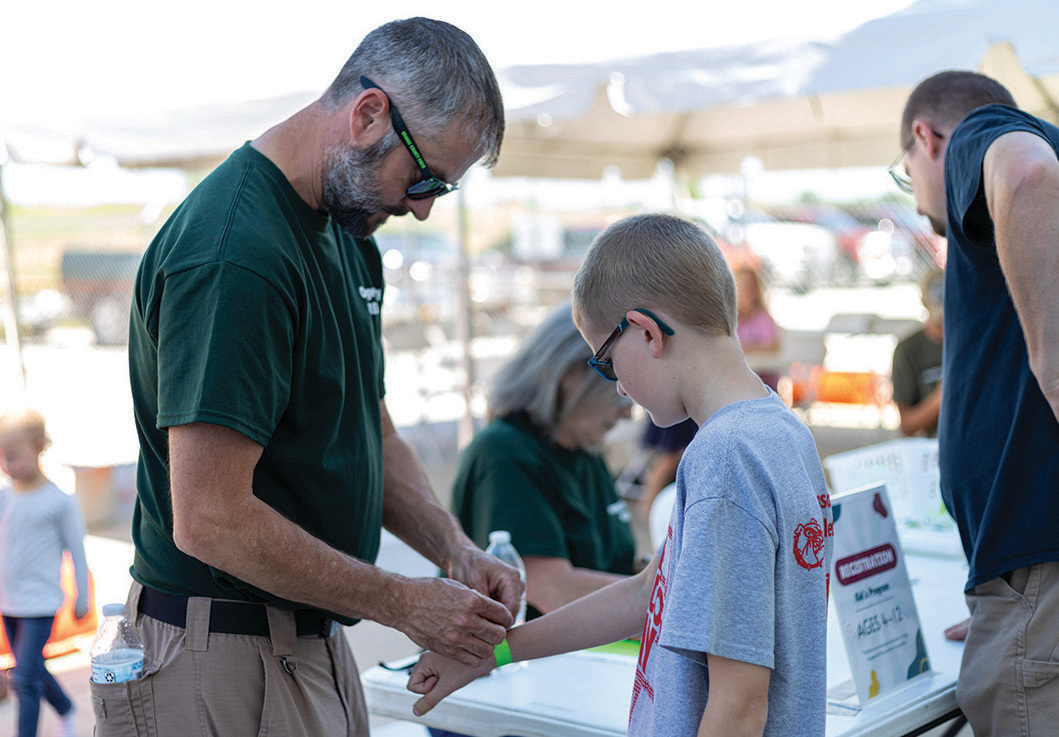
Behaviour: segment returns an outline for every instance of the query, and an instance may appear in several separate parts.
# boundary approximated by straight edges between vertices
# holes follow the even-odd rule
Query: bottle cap
[[[117,616],[124,616],[125,612],[125,605],[120,603],[111,603],[103,606],[102,611],[104,617]]]
[[[503,530],[491,531],[489,537],[490,544],[501,544],[510,543],[510,532]]]

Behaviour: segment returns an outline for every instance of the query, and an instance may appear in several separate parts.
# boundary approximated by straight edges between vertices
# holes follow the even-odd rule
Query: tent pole
[[[457,338],[461,346],[460,354],[464,376],[464,383],[462,389],[465,411],[459,422],[457,436],[458,447],[463,449],[471,440],[474,433],[474,422],[471,405],[471,397],[474,380],[474,364],[471,353],[471,341],[473,337],[473,329],[471,317],[471,303],[469,291],[470,259],[468,220],[468,207],[464,188],[457,189],[458,206],[457,210],[459,251],[457,289],[457,308],[455,318]]]
[[[18,383],[18,389],[24,391],[26,387],[25,372],[18,327],[13,257],[13,248],[8,219],[8,209],[2,181],[3,162],[0,160],[0,269],[3,273],[5,298],[4,303],[4,323],[6,339],[13,358],[15,379]]]

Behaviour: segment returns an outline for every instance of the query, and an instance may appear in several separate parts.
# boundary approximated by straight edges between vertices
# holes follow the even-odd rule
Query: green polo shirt
[[[380,402],[384,392],[380,313],[384,285],[379,253],[373,241],[352,239],[326,214],[314,210],[300,198],[277,167],[247,143],[203,181],[168,220],[147,250],[137,278],[130,332],[130,375],[141,450],[132,536],[136,547],[132,576],[142,584],[167,593],[269,602],[302,609],[180,552],[174,544],[167,458],[167,428],[201,421],[239,431],[264,448],[252,480],[255,495],[290,520],[333,547],[372,562],[378,550],[381,529],[383,472]]]
[[[453,508],[465,531],[481,548],[487,546],[490,530],[509,530],[514,547],[523,556],[561,557],[570,560],[572,566],[627,575],[633,573],[636,545],[626,504],[618,496],[606,464],[600,455],[566,449],[544,436],[522,413],[495,420],[479,432],[463,453],[453,486]]]

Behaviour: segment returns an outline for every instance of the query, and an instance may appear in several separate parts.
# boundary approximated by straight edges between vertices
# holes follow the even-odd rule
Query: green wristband
[[[497,668],[512,663],[512,654],[506,637],[502,642],[495,646],[494,650],[494,654]]]

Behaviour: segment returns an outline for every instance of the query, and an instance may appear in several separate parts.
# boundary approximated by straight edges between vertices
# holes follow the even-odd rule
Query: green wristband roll
[[[497,667],[501,667],[512,662],[512,654],[506,637],[502,642],[495,646],[494,651],[494,655]]]

